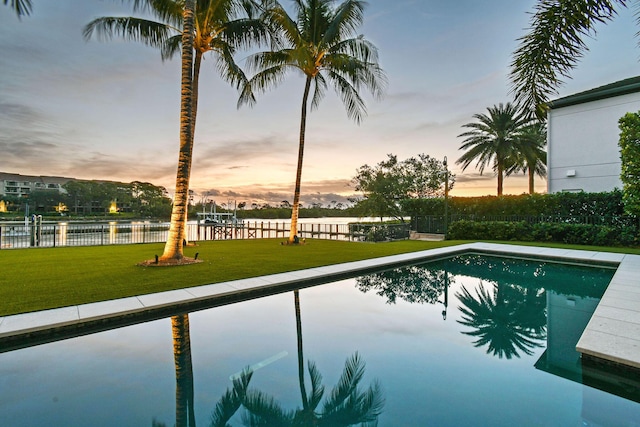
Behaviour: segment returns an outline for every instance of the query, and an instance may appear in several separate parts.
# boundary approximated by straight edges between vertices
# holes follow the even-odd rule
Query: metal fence
[[[408,239],[412,224],[406,223],[401,224],[349,224],[349,231],[353,240],[370,241],[386,241]]]
[[[0,249],[43,247],[88,246],[166,242],[170,223],[154,223],[148,222],[134,223],[37,223],[8,222],[0,224]],[[289,238],[290,222],[249,221],[238,224],[221,224],[187,223],[187,238],[191,241],[239,239]],[[354,224],[298,224],[298,237],[307,238],[364,241],[374,241],[404,239],[409,236],[409,224],[389,225]]]

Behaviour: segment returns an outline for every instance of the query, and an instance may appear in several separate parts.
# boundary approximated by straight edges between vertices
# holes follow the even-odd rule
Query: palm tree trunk
[[[182,68],[181,91],[180,134],[180,144],[178,164],[176,179],[176,187],[171,217],[171,222],[168,237],[161,260],[180,260],[184,258],[183,251],[183,240],[185,225],[185,213],[188,201],[189,185],[192,156],[193,134],[192,130],[193,86],[193,35],[195,0],[185,0],[183,19],[184,23],[182,38]]]
[[[196,49],[193,70],[192,93],[192,106],[191,139],[192,142],[191,147],[191,151],[189,155],[192,159],[193,151],[193,147],[195,140],[195,131],[198,105],[199,85],[199,74],[203,52]],[[183,230],[183,244],[189,244],[187,225],[188,223],[188,202],[185,211],[185,219],[184,217],[185,226]]]
[[[534,170],[530,167],[528,167],[528,178],[529,190],[529,194],[533,194],[535,193],[534,188]]]
[[[176,427],[195,427],[195,422],[193,400],[194,395],[193,374],[190,342],[189,319],[188,314],[184,314],[171,317],[173,343],[174,349],[174,361],[176,376]]]
[[[497,166],[498,166],[497,175],[497,196],[502,196],[503,194],[504,169],[503,163],[499,162]]]
[[[288,241],[293,244],[294,238],[297,234],[297,225],[299,213],[300,190],[301,186],[301,178],[303,162],[307,110],[308,98],[310,90],[311,81],[311,77],[308,75],[306,80],[301,111],[301,118],[299,142],[299,147],[297,168],[292,211],[290,234]]]
[[[298,370],[300,390],[303,404],[303,409],[307,411],[308,405],[305,383],[304,380],[304,368],[303,345],[302,334],[301,315],[299,295],[299,290],[294,290],[294,301],[296,320],[297,339],[298,357]]]

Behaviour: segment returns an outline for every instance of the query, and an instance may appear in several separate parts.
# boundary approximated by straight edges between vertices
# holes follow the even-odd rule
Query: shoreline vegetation
[[[381,243],[371,243],[308,239],[305,245],[280,245],[282,239],[259,239],[255,240],[229,240],[200,242],[185,248],[185,256],[195,257],[196,252],[202,263],[174,268],[147,268],[135,265],[141,259],[149,259],[162,252],[163,243],[108,246],[14,249],[1,252],[3,270],[0,279],[0,316],[4,316],[67,306],[127,297],[284,272],[461,244],[472,242],[464,240],[432,241],[405,240]],[[517,242],[518,245],[526,245],[635,254],[640,255],[639,249]]]

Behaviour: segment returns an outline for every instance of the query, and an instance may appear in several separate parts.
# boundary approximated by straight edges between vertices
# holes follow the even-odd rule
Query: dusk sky
[[[174,189],[179,137],[180,59],[162,63],[159,52],[144,45],[115,39],[109,42],[82,39],[82,29],[90,20],[103,16],[132,16],[127,2],[104,0],[33,0],[33,14],[19,20],[8,6],[0,6],[0,172],[123,181],[146,181]],[[457,179],[452,195],[495,195],[497,179],[489,169],[481,176],[472,165],[464,172],[454,163],[460,156],[462,125],[494,104],[512,101],[508,78],[511,55],[528,25],[534,0],[442,0],[394,1],[370,0],[361,33],[379,48],[380,64],[390,80],[384,99],[378,102],[367,95],[368,115],[359,126],[348,118],[338,96],[330,89],[318,109],[309,113],[301,194],[304,203],[342,201],[355,192],[348,184],[359,166],[381,162],[389,152],[403,159],[423,153],[441,159],[446,155]],[[198,200],[206,194],[217,201],[277,202],[293,198],[303,77],[291,73],[284,84],[259,97],[256,107],[236,109],[238,92],[218,77],[211,56],[203,62],[191,184]],[[597,37],[588,43],[590,50],[559,93],[560,97],[638,75],[640,52],[632,8],[624,10],[609,25],[599,25]],[[505,195],[526,192],[526,178],[522,175],[505,179]],[[536,190],[545,191],[547,182],[536,179]],[[237,55],[241,66],[246,53]]]

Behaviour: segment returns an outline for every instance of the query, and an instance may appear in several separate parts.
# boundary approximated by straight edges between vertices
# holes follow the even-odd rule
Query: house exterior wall
[[[597,192],[608,191],[623,187],[620,178],[621,164],[618,144],[619,138],[618,120],[626,113],[640,111],[640,91],[556,108],[552,107],[548,115],[548,157],[547,162],[548,184],[548,192],[573,191]]]

